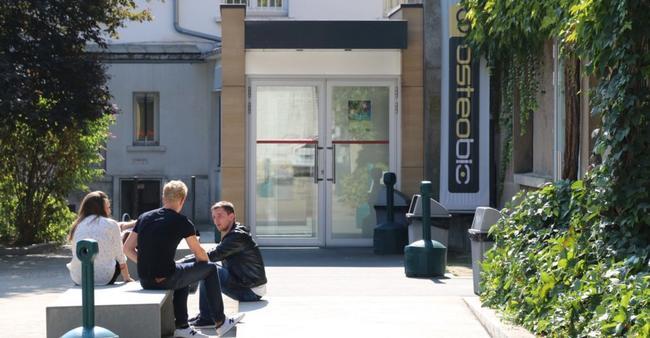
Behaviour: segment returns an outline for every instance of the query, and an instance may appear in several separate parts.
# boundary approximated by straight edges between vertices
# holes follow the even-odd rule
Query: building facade
[[[424,171],[423,134],[423,5],[401,5],[392,10],[392,4],[379,0],[321,2],[313,0],[275,1],[252,1],[242,5],[235,1],[173,1],[161,2],[139,1],[139,5],[150,10],[154,18],[152,22],[130,23],[119,31],[119,39],[110,40],[107,50],[89,46],[89,52],[101,54],[110,76],[109,88],[120,111],[112,128],[105,156],[106,176],[92,186],[112,195],[115,218],[129,213],[130,218],[160,205],[161,186],[170,179],[183,179],[191,189],[183,212],[200,225],[209,225],[209,205],[222,198],[235,202],[239,219],[249,224],[260,243],[271,245],[372,246],[372,230],[377,223],[373,207],[383,171],[398,173],[398,188],[408,194],[415,193]]]

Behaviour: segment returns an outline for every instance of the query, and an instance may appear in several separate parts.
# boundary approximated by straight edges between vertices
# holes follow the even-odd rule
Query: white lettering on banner
[[[456,113],[457,117],[455,129],[456,135],[455,183],[459,184],[468,184],[471,180],[471,167],[472,163],[471,156],[471,145],[474,141],[471,134],[471,123],[470,119],[472,114],[471,107],[472,94],[474,90],[471,79],[472,72],[471,65],[472,58],[471,53],[471,48],[465,44],[459,44],[456,49],[456,89],[457,93],[456,108]],[[463,144],[465,145],[463,152],[461,149]]]

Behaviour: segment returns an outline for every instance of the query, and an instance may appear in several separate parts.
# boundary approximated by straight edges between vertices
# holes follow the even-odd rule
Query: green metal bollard
[[[394,185],[396,182],[396,176],[393,172],[384,173],[383,180],[387,188],[387,219],[386,223],[380,224],[374,229],[373,244],[375,254],[402,254],[403,252],[404,245],[408,243],[408,235],[407,228],[395,223],[394,218]]]
[[[446,260],[447,248],[442,244],[436,241],[431,240],[430,217],[431,213],[430,208],[431,189],[431,181],[421,181],[422,224],[423,239],[406,246],[404,250],[405,257],[404,261],[405,267],[405,273],[407,277],[425,277],[444,276],[446,264]]]
[[[93,262],[98,252],[98,245],[97,241],[90,239],[86,239],[78,242],[76,247],[76,254],[78,258],[82,263],[82,300],[83,326],[70,330],[60,338],[75,338],[79,337],[86,338],[110,338],[119,337],[118,335],[104,328],[95,325],[94,304],[94,267]]]

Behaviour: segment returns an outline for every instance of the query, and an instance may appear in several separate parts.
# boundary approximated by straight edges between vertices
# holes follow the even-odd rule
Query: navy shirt
[[[138,261],[137,266],[140,279],[151,279],[171,276],[175,270],[175,255],[176,249],[181,240],[190,236],[195,235],[195,228],[191,221],[185,216],[178,213],[173,210],[164,208],[159,208],[145,213],[139,216],[134,231],[138,234],[137,245],[137,249]]]

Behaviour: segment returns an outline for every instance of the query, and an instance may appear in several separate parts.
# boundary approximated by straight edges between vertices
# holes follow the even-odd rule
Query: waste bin
[[[431,239],[440,243],[447,247],[448,245],[448,238],[449,220],[451,216],[446,208],[432,198],[430,198]],[[417,194],[412,198],[406,218],[409,222],[408,231],[408,242],[413,243],[419,240],[423,239],[422,232],[422,200],[421,195]]]
[[[472,227],[468,231],[471,244],[472,267],[473,273],[473,281],[474,293],[478,295],[480,292],[479,288],[480,280],[481,264],[486,251],[487,251],[493,246],[494,242],[489,238],[488,233],[492,225],[496,224],[502,214],[498,210],[488,207],[477,207],[473,220]]]
[[[394,208],[393,206],[394,218],[394,223],[405,226],[409,223],[406,218],[406,214],[409,210],[409,197],[397,190],[394,190],[393,196]],[[387,223],[388,219],[387,214],[387,187],[383,184],[378,192],[374,205],[374,209],[376,213],[376,218],[377,224]]]

